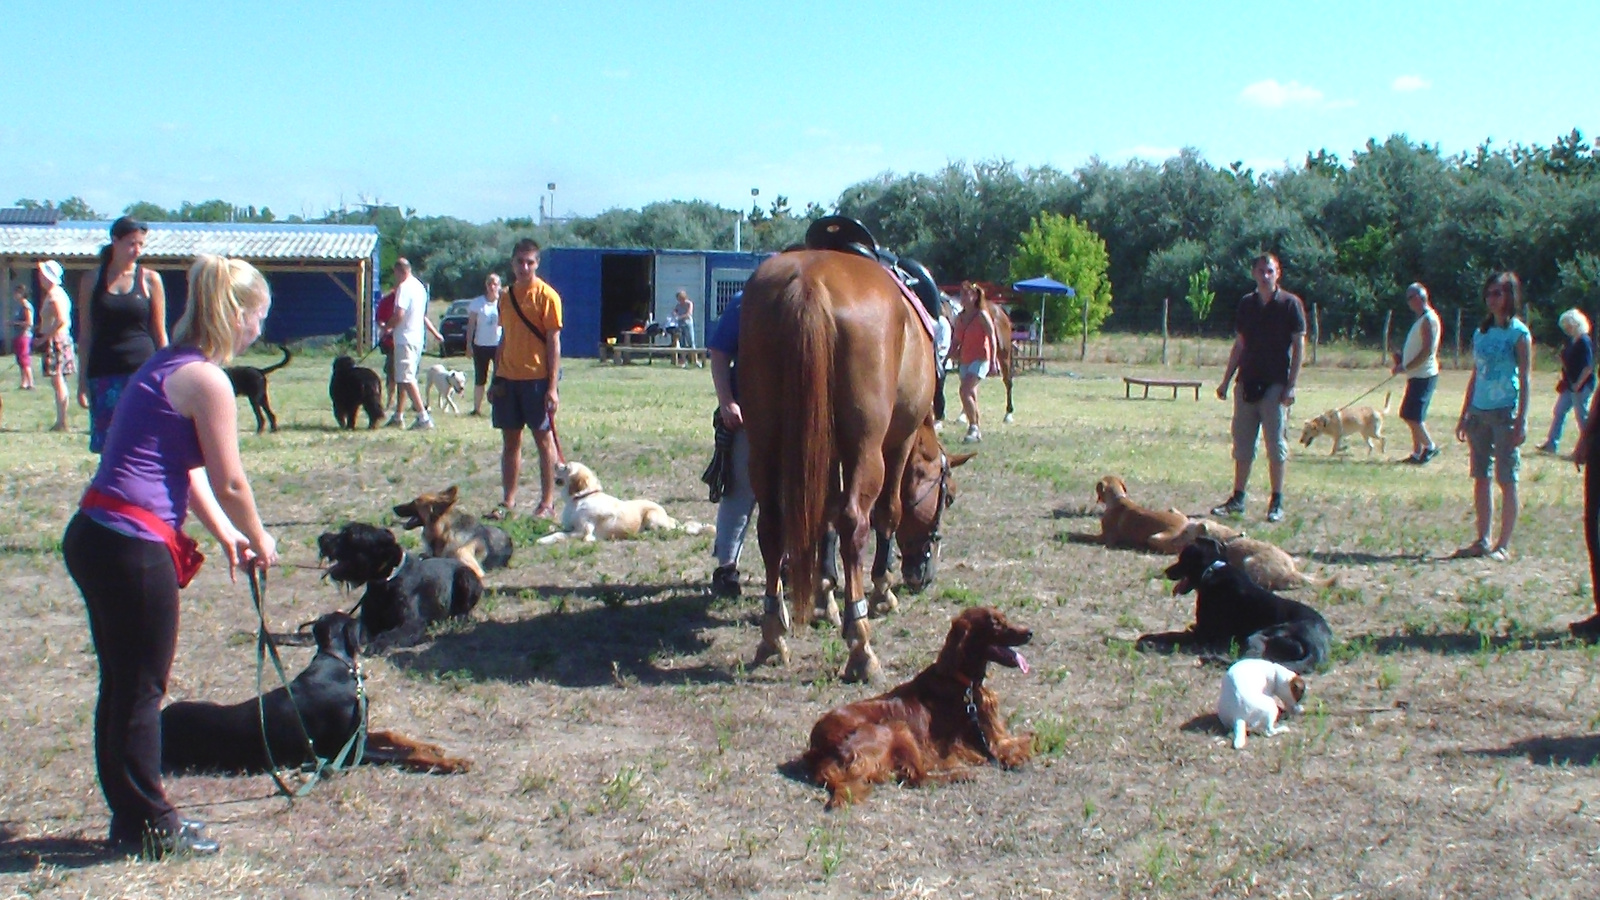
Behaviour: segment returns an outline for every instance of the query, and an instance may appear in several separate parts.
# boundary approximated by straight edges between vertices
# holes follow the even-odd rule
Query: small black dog
[[[235,395],[248,398],[258,423],[258,435],[270,421],[271,431],[276,432],[278,427],[268,394],[267,376],[289,364],[293,355],[287,346],[279,345],[285,357],[281,362],[265,368],[240,365],[228,367],[226,371],[232,384]]]
[[[309,665],[292,681],[293,701],[283,686],[265,694],[265,716],[273,760],[281,767],[294,767],[311,761],[294,709],[297,704],[317,754],[328,759],[339,753],[360,723],[361,708],[358,701],[357,664],[364,640],[364,627],[348,615],[336,612],[322,616],[312,625],[318,651]],[[257,699],[230,705],[196,701],[175,702],[161,711],[163,770],[167,771],[260,772],[268,769]]]
[[[422,558],[406,553],[388,529],[360,522],[347,524],[340,531],[324,533],[317,538],[320,555],[331,562],[325,573],[334,580],[352,586],[366,586],[360,605],[361,621],[375,649],[411,645],[420,640],[429,625],[449,618],[468,615],[481,599],[484,587],[478,575],[455,558]]]
[[[372,369],[358,366],[352,357],[342,355],[333,360],[329,391],[338,427],[354,430],[357,410],[364,409],[369,419],[369,429],[375,428],[383,415],[383,395],[382,380],[378,373]]]
[[[1180,552],[1177,562],[1166,570],[1166,577],[1175,581],[1174,595],[1196,591],[1195,622],[1187,631],[1141,635],[1135,646],[1142,651],[1166,651],[1182,646],[1205,652],[1227,652],[1231,646],[1243,646],[1245,656],[1278,662],[1302,675],[1318,667],[1328,658],[1333,632],[1321,615],[1306,604],[1279,596],[1253,583],[1243,571],[1227,563],[1223,546],[1215,539],[1202,537]]]

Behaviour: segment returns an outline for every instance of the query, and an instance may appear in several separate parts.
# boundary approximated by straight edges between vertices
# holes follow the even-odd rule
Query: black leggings
[[[180,818],[162,788],[160,710],[174,656],[179,619],[179,590],[171,555],[164,544],[129,537],[106,527],[80,513],[71,520],[62,541],[67,568],[84,597],[101,675],[99,697],[95,712],[95,755],[102,790],[112,814],[109,838],[114,841],[138,841],[149,830],[177,833]]]
[[[478,387],[488,384],[488,372],[490,365],[494,360],[498,349],[496,345],[483,346],[474,344],[472,348],[472,353],[474,365],[474,382]]]

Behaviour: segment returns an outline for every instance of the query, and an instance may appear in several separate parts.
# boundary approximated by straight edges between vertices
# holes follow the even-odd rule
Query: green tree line
[[[1239,163],[1216,166],[1189,148],[1160,163],[1137,160],[1116,164],[1096,158],[1069,173],[1051,167],[1021,168],[1007,160],[952,163],[936,173],[882,174],[844,189],[832,210],[861,219],[886,247],[924,261],[941,281],[1009,280],[1027,260],[1024,235],[1039,222],[1075,220],[1104,242],[1106,285],[1093,286],[1095,319],[1103,303],[1105,328],[1148,330],[1157,326],[1166,299],[1174,329],[1225,334],[1231,326],[1232,301],[1250,290],[1249,259],[1271,250],[1283,260],[1285,285],[1319,307],[1324,335],[1375,335],[1386,312],[1403,310],[1403,287],[1413,281],[1426,283],[1447,316],[1460,307],[1470,321],[1481,312],[1481,284],[1491,270],[1515,268],[1527,286],[1530,322],[1542,339],[1556,337],[1554,315],[1569,305],[1593,308],[1600,300],[1600,152],[1577,129],[1547,145],[1484,145],[1455,156],[1402,135],[1371,141],[1345,158],[1325,149],[1308,153],[1301,165],[1258,174]],[[670,201],[563,220],[502,219],[480,224],[383,205],[335,212],[314,221],[375,224],[382,235],[383,266],[404,253],[440,298],[476,295],[487,272],[504,269],[514,241],[529,235],[545,245],[732,249],[737,221],[743,249],[771,251],[799,242],[808,223],[829,211],[814,204],[795,212],[781,196],[767,206],[740,212],[701,201]],[[212,201],[169,209],[138,202],[126,211],[153,221],[275,221],[271,210]],[[1201,272],[1220,303],[1209,318],[1196,317],[1191,280]],[[75,196],[57,206],[69,218],[99,217]]]

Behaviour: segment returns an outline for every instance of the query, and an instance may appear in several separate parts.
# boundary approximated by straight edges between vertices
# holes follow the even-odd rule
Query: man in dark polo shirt
[[[1226,401],[1230,383],[1238,376],[1231,431],[1235,469],[1232,495],[1210,512],[1217,516],[1242,516],[1246,508],[1246,490],[1254,458],[1258,431],[1262,435],[1268,454],[1271,496],[1265,520],[1278,523],[1283,517],[1283,487],[1288,448],[1286,429],[1288,410],[1292,406],[1303,357],[1306,322],[1302,299],[1278,288],[1281,265],[1275,254],[1267,253],[1253,260],[1252,273],[1258,288],[1240,300],[1235,317],[1236,338],[1216,396]]]

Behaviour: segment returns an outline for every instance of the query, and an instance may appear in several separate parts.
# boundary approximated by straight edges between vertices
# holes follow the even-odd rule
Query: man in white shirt
[[[442,336],[427,315],[428,298],[426,288],[413,276],[411,265],[405,257],[397,258],[393,270],[396,289],[395,313],[391,321],[394,342],[395,380],[400,389],[396,396],[396,409],[387,424],[390,428],[403,426],[402,412],[406,398],[410,399],[416,417],[412,427],[419,430],[431,429],[434,423],[423,405],[417,379],[426,336],[430,334],[442,344]]]

